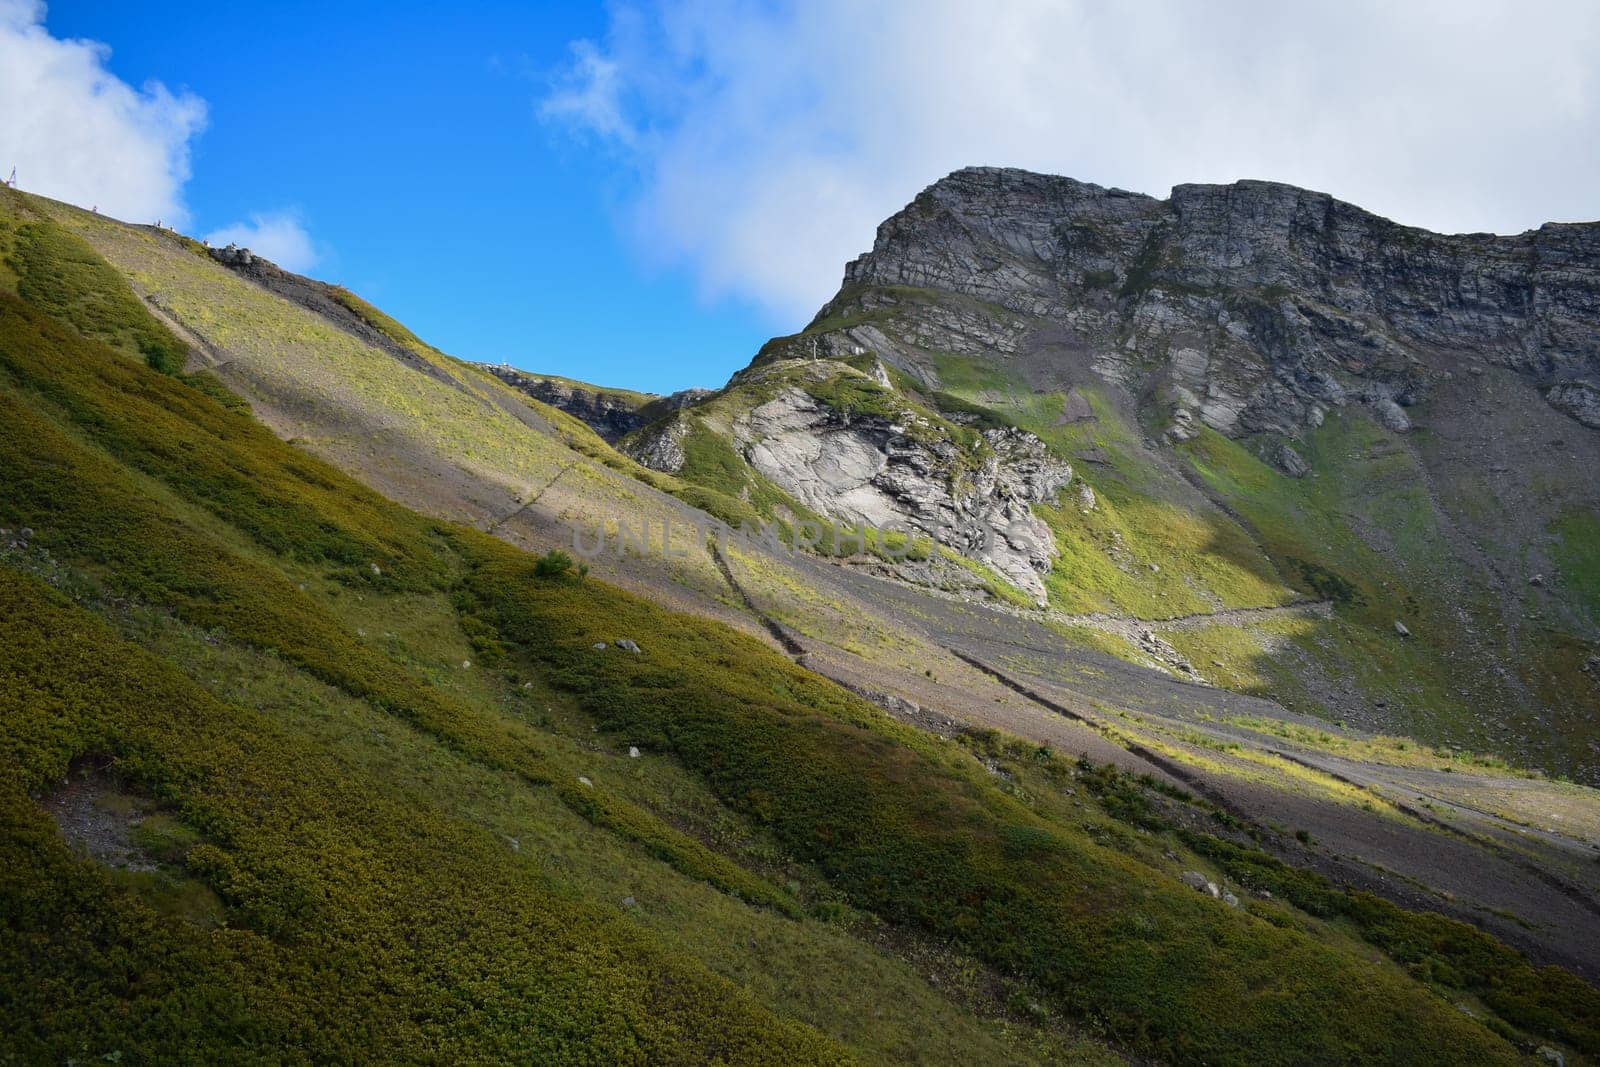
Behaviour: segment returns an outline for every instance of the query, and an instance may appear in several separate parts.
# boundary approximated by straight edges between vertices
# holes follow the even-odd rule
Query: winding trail
[[[781,624],[760,609],[734,576],[727,562],[717,538],[713,537],[708,540],[710,553],[719,570],[731,589],[740,599],[745,609],[755,617],[789,655],[798,659],[806,654],[806,650]]]
[[[1213,612],[1203,612],[1158,619],[1145,619],[1134,616],[1106,613],[1070,614],[1051,609],[1036,614],[1058,623],[1091,627],[1115,632],[1130,627],[1158,630],[1191,630],[1206,626],[1221,625],[1241,626],[1281,619],[1306,618],[1330,618],[1333,613],[1333,602],[1329,600],[1302,600],[1285,605],[1269,607],[1221,609]]]
[[[1324,619],[1333,617],[1334,601],[1305,599],[1278,606],[1229,608],[1160,618],[1149,618],[1109,612],[1071,613],[1054,608],[1029,608],[993,600],[978,600],[935,587],[902,581],[885,575],[868,572],[875,579],[903,585],[922,595],[975,606],[1021,618],[1092,628],[1125,635],[1144,629],[1185,631],[1213,625],[1243,626],[1283,619],[1318,618]]]
[[[561,478],[578,465],[578,461],[574,461],[567,464],[543,486],[524,502],[504,515],[490,522],[485,528],[485,532],[493,533],[505,524],[532,508],[548,490],[552,488]]]

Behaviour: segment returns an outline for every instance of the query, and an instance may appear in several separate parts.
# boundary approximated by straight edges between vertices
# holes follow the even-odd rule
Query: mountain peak
[[[1517,236],[1443,235],[1400,225],[1323,193],[1261,180],[1175,186],[1168,200],[1015,169],[965,168],[938,181],[880,227],[872,250],[847,265],[842,289],[817,322],[881,319],[914,288],[929,301],[976,301],[986,314],[928,314],[883,356],[912,373],[931,351],[950,351],[1010,364],[1033,362],[1041,347],[1070,348],[1103,379],[1148,390],[1174,375],[1193,395],[1214,397],[1195,414],[1228,435],[1271,428],[1290,433],[1316,419],[1318,406],[1348,394],[1407,402],[1451,372],[1466,351],[1517,372],[1561,410],[1592,428],[1599,424],[1589,403],[1570,403],[1574,388],[1588,396],[1600,374],[1600,224],[1549,226]],[[858,327],[849,344],[876,349],[881,341]]]

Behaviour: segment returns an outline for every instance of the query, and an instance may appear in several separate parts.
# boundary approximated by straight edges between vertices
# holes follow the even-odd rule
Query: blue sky
[[[1099,0],[673,0],[612,0],[604,5],[383,3],[125,4],[0,0],[0,169],[18,163],[22,187],[145,221],[160,216],[197,235],[240,240],[295,268],[351,286],[449,353],[655,392],[724,382],[771,335],[798,330],[836,290],[845,261],[870,247],[876,225],[949,170],[975,164],[1020,166],[1163,196],[1176,183],[1268,178],[1325,191],[1403,222],[1446,231],[1518,232],[1545,222],[1600,219],[1600,6],[1589,0],[1241,0],[1104,3]]]
[[[191,177],[185,188],[190,232],[203,235],[255,212],[294,212],[320,253],[309,273],[347,285],[405,322],[423,337],[456,355],[655,391],[721,383],[772,334],[800,328],[735,298],[703,299],[691,273],[650,264],[618,220],[624,174],[613,155],[541,120],[537,103],[569,56],[568,42],[603,32],[605,12],[591,6],[384,4],[100,4],[60,1],[50,4],[46,26],[56,37],[88,37],[111,45],[110,70],[135,87],[152,78],[205,100],[207,126],[191,143]]]

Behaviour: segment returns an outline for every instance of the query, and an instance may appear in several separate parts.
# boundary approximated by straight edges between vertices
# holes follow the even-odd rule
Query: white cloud
[[[667,7],[616,7],[604,45],[580,41],[567,77],[543,104],[544,115],[573,124],[623,150],[633,171],[632,216],[641,249],[692,267],[710,292],[757,300],[787,327],[807,318],[836,288],[844,261],[868,247],[876,224],[945,172],[970,164],[1016,165],[1164,196],[1174,183],[1268,178],[1320,189],[1408,223],[1444,230],[1516,232],[1544,221],[1600,218],[1600,7],[1584,0],[1423,0],[1405,4],[1367,0],[1292,5],[1256,0],[1201,5],[1179,0],[1113,6],[1088,0],[1023,0],[974,6],[961,0],[818,0],[795,6],[726,0],[690,0]]]
[[[205,126],[205,102],[187,92],[174,93],[154,80],[135,90],[105,68],[110,49],[95,41],[54,39],[43,25],[45,6],[33,0],[0,0],[0,175],[17,167],[19,187],[85,206],[97,206],[104,213],[140,222],[158,219],[181,226],[187,219],[181,189],[189,174],[189,141]]]
[[[292,211],[251,213],[246,222],[238,222],[207,234],[205,239],[213,246],[221,247],[232,244],[247,248],[289,271],[303,273],[316,265],[322,257],[298,215]]]
[[[567,123],[625,145],[635,144],[636,133],[624,116],[620,97],[623,90],[618,64],[604,57],[592,42],[580,40],[572,44],[573,61],[562,88],[555,90],[540,103],[540,113],[543,118]]]

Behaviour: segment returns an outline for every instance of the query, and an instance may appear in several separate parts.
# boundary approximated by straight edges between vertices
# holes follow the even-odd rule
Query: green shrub
[[[574,561],[570,555],[560,549],[552,549],[536,559],[534,567],[534,574],[541,578],[554,579],[571,577],[574,570]]]

